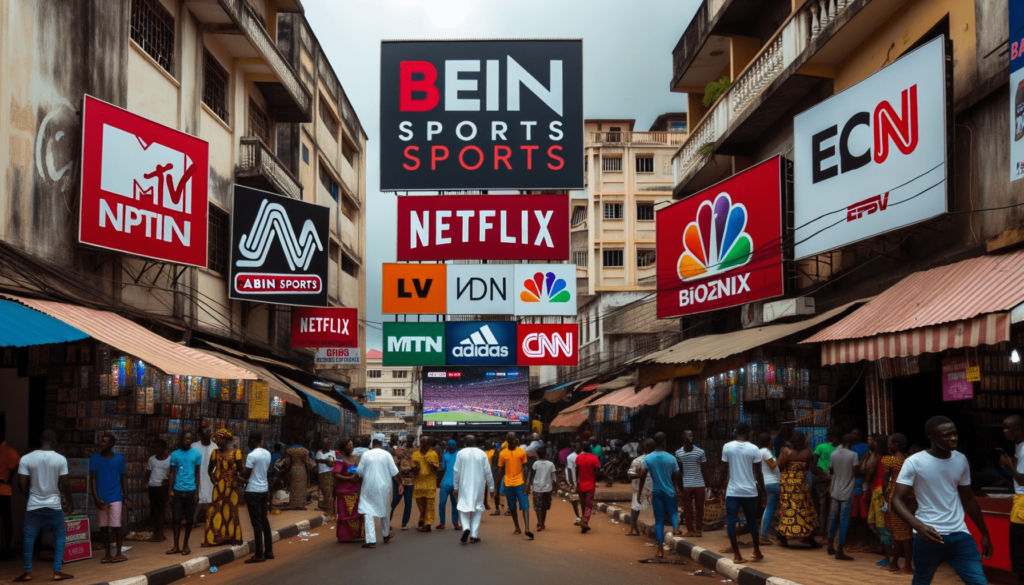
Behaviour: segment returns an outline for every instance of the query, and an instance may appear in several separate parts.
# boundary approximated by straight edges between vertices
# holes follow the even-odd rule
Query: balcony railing
[[[711,107],[700,122],[692,131],[673,160],[675,179],[677,185],[690,179],[703,165],[713,153],[714,145],[728,130],[731,126],[756,100],[761,94],[787,70],[837,17],[838,18],[855,0],[810,0],[791,16],[770,41],[766,44],[726,91]]]
[[[236,176],[241,178],[250,177],[262,177],[279,189],[282,194],[295,199],[302,199],[302,189],[300,183],[286,168],[259,137],[244,136],[240,138],[239,159],[236,168]]]
[[[687,134],[678,132],[653,131],[621,132],[590,132],[589,141],[591,145],[663,145],[667,146],[684,144]]]

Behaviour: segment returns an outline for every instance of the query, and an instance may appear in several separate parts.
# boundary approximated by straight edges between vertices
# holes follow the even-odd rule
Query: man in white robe
[[[375,518],[380,518],[383,542],[388,543],[394,535],[390,528],[389,518],[393,479],[399,472],[392,456],[382,449],[382,440],[374,439],[370,450],[363,454],[357,468],[357,473],[362,479],[358,511],[364,515],[365,533],[365,543],[362,548],[376,548],[376,539]],[[403,493],[404,487],[399,483],[399,494]]]
[[[485,484],[488,492],[494,492],[494,479],[489,464],[487,454],[476,446],[476,438],[472,435],[467,435],[464,440],[465,448],[459,451],[454,466],[454,485],[461,525],[464,529],[460,542],[465,543],[469,540],[474,544],[479,542],[479,528],[484,507]]]
[[[192,443],[191,447],[199,451],[202,455],[201,473],[198,478],[199,484],[198,505],[195,520],[195,526],[199,527],[204,526],[208,508],[212,504],[213,482],[208,472],[212,452],[219,447],[211,441],[211,430],[209,426],[203,426],[199,432],[200,440]]]

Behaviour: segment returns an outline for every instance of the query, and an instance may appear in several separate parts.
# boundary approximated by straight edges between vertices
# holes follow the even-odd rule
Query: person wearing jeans
[[[53,450],[56,440],[55,432],[48,429],[42,433],[40,448],[21,458],[18,465],[19,484],[22,492],[28,494],[27,510],[24,522],[23,551],[23,574],[13,580],[17,582],[26,582],[32,580],[32,565],[34,544],[43,528],[50,527],[55,537],[55,552],[53,564],[53,581],[72,579],[74,576],[61,572],[63,561],[66,536],[66,526],[61,499],[62,495],[67,500],[69,516],[74,514],[72,494],[68,474],[68,460]]]
[[[682,486],[682,502],[687,530],[684,536],[689,538],[702,536],[706,487],[705,481],[707,460],[705,452],[694,444],[694,436],[692,431],[686,430],[683,434],[683,446],[674,453],[680,467]]]
[[[394,456],[395,462],[399,469],[399,475],[394,479],[392,488],[391,515],[393,515],[399,503],[404,502],[401,527],[402,530],[408,530],[408,524],[411,517],[415,474],[412,470],[411,459],[412,454],[415,449],[413,443],[414,435],[410,433],[407,437],[405,445],[397,448]],[[405,489],[399,490],[400,484]]]
[[[441,471],[444,472],[443,479],[440,485],[439,504],[439,524],[436,529],[445,529],[445,521],[447,505],[450,499],[452,506],[451,512],[452,522],[455,530],[460,530],[457,506],[457,500],[454,493],[454,465],[457,458],[456,441],[451,439],[446,444],[447,450],[442,454],[441,461]]]
[[[643,459],[638,493],[642,494],[648,477],[652,482],[651,498],[655,522],[655,536],[658,543],[656,557],[663,558],[664,554],[664,520],[667,515],[676,535],[680,534],[679,529],[678,508],[676,504],[676,490],[681,487],[681,475],[678,462],[674,456],[666,452],[667,437],[662,431],[654,436],[655,450]]]
[[[860,461],[859,454],[851,448],[856,439],[854,434],[847,434],[842,437],[841,446],[833,451],[830,458],[830,470],[832,474],[830,519],[827,532],[828,536],[828,553],[835,556],[836,560],[849,561],[853,559],[845,554],[844,550],[847,538],[847,534],[855,496],[855,477],[860,474]],[[838,530],[839,537],[838,549],[834,545],[835,537]]]
[[[761,455],[761,470],[764,481],[764,487],[766,495],[766,504],[761,522],[760,539],[761,544],[773,544],[767,537],[778,505],[780,494],[780,472],[774,455],[770,448],[771,438],[768,433],[761,433],[758,437],[758,445]]]
[[[259,431],[252,431],[249,436],[248,441],[249,453],[246,459],[245,467],[240,472],[241,477],[247,480],[244,497],[254,535],[255,547],[253,558],[247,559],[244,563],[259,563],[274,558],[272,540],[272,534],[268,516],[269,496],[269,483],[267,477],[267,472],[270,466],[271,457],[270,453],[261,447],[262,435]]]
[[[736,531],[739,509],[743,510],[751,535],[756,535],[752,539],[754,561],[763,559],[760,549],[760,540],[758,530],[758,508],[759,496],[763,489],[764,481],[761,470],[762,455],[760,449],[748,441],[751,429],[747,423],[738,423],[734,432],[735,439],[722,447],[721,460],[728,464],[728,482],[726,492],[727,531],[735,564],[746,562],[742,556],[737,542]]]

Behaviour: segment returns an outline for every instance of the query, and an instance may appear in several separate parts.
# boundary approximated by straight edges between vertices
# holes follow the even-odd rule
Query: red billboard
[[[543,365],[574,366],[578,365],[578,355],[579,341],[578,324],[519,324],[517,328],[518,346],[518,365],[524,366],[531,365]]]
[[[467,259],[490,260],[569,260],[569,195],[460,195],[456,196],[398,196],[398,234],[397,261],[434,261]]]
[[[89,96],[85,96],[83,115],[82,175],[79,241],[85,244],[158,260],[202,267],[207,265],[208,144],[203,140],[139,116]]]
[[[781,157],[775,157],[657,212],[657,315],[662,318],[705,312],[735,306],[785,294],[782,237],[784,232],[783,205],[791,188],[792,164]]]
[[[335,308],[293,307],[291,321],[291,346],[297,348],[303,347],[322,348],[353,348],[358,347],[358,316],[357,309],[351,308]]]

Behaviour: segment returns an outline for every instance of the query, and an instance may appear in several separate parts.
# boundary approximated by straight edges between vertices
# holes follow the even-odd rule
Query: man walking
[[[1003,432],[1006,439],[1014,444],[1014,454],[1012,458],[1004,452],[998,462],[1012,474],[1014,482],[1014,491],[1013,504],[1010,515],[1009,536],[1010,558],[1013,572],[1018,575],[1019,580],[1024,581],[1024,423],[1019,415],[1012,415],[1003,420]]]
[[[760,539],[760,544],[771,545],[772,541],[768,537],[768,533],[771,527],[780,496],[780,473],[775,456],[770,448],[771,438],[768,433],[761,433],[758,437],[758,445],[762,459],[760,463],[766,497],[766,504],[761,522]]]
[[[535,537],[530,530],[529,515],[528,485],[526,485],[524,469],[528,461],[526,453],[518,444],[518,440],[514,433],[509,432],[507,436],[507,449],[501,452],[498,462],[498,480],[503,481],[505,486],[506,502],[514,522],[516,535],[523,533],[531,540]],[[521,510],[525,530],[521,531],[518,517],[516,513],[517,509]]]
[[[600,467],[600,460],[588,450],[581,450],[575,461],[576,469],[578,475],[577,490],[582,508],[582,517],[580,522],[581,532],[584,534],[591,530],[589,523],[592,513],[596,487],[596,476]]]
[[[907,458],[897,479],[891,505],[899,516],[910,525],[914,532],[914,570],[913,585],[927,585],[931,582],[938,567],[943,561],[948,562],[966,585],[983,585],[987,583],[982,566],[982,558],[987,559],[993,555],[992,543],[978,503],[971,490],[969,465],[966,457],[957,450],[958,432],[954,423],[944,416],[934,416],[926,422],[925,431],[931,442],[931,447]],[[964,521],[965,511],[981,534],[981,555]],[[912,489],[918,506],[916,513],[910,511],[907,499]]]
[[[643,469],[643,459],[655,450],[655,443],[653,439],[646,439],[643,445],[643,454],[633,459],[627,472],[627,477],[632,481],[632,491],[630,529],[626,536],[639,536],[638,519],[642,510],[653,510],[651,483],[646,483],[644,491],[640,492],[640,479]]]
[[[316,452],[314,461],[317,465],[318,473],[317,477],[320,496],[319,504],[331,521],[336,521],[337,510],[334,499],[335,484],[333,470],[336,458],[335,452],[331,447],[330,439],[322,439],[320,451]]]
[[[581,522],[579,506],[580,498],[578,488],[578,482],[576,460],[579,454],[584,450],[581,442],[578,441],[573,444],[573,451],[568,455],[566,461],[565,474],[568,490],[569,488],[569,499],[575,514],[575,518],[574,525],[579,526]]]
[[[404,502],[401,526],[401,530],[408,530],[408,524],[411,516],[413,489],[415,473],[412,469],[411,457],[415,449],[413,445],[414,437],[412,433],[406,435],[406,441],[404,445],[397,448],[394,457],[399,474],[392,486],[393,492],[392,496],[390,521],[399,503]],[[398,489],[399,484],[405,487],[402,491]]]
[[[24,522],[23,551],[23,574],[14,579],[15,583],[32,581],[32,567],[34,543],[44,527],[51,527],[54,537],[53,581],[72,579],[72,575],[61,572],[63,561],[66,537],[66,526],[61,501],[62,494],[68,504],[68,515],[74,514],[71,486],[68,477],[68,466],[66,458],[55,452],[56,433],[48,428],[42,434],[40,448],[21,458],[18,465],[19,485],[22,492],[28,494],[27,510]]]
[[[399,472],[392,456],[382,448],[382,440],[376,437],[371,444],[371,449],[361,457],[356,472],[362,479],[358,511],[364,515],[365,533],[366,543],[361,547],[369,549],[376,549],[375,518],[380,518],[383,542],[388,544],[395,534],[390,530],[389,509],[393,479]],[[399,485],[400,494],[405,486]]]
[[[264,562],[269,559],[274,559],[271,530],[268,516],[269,496],[269,484],[267,475],[271,460],[271,454],[262,447],[262,432],[252,431],[248,438],[249,453],[244,467],[240,472],[241,477],[247,480],[244,496],[254,536],[255,544],[254,556],[243,562],[248,564]]]
[[[440,487],[438,511],[439,515],[439,523],[436,529],[441,530],[446,529],[445,520],[448,501],[450,500],[452,505],[451,514],[453,526],[456,531],[460,529],[457,505],[457,499],[454,495],[454,466],[457,456],[457,442],[453,439],[448,439],[446,449],[441,458],[441,469],[443,477]]]
[[[464,440],[465,447],[458,452],[453,467],[453,475],[454,493],[463,531],[461,542],[466,543],[467,539],[473,544],[480,543],[479,528],[484,508],[484,498],[487,491],[494,491],[494,480],[486,453],[476,447],[476,438],[472,435],[467,435]]]
[[[694,444],[694,436],[692,431],[686,430],[683,434],[683,446],[674,453],[679,465],[682,476],[682,500],[687,531],[685,538],[702,537],[705,498],[706,494],[706,474],[707,458],[705,452]]]
[[[202,455],[201,471],[198,478],[198,505],[196,509],[195,520],[195,526],[204,526],[208,508],[212,504],[213,490],[213,482],[211,476],[205,471],[209,469],[211,454],[219,447],[212,441],[211,428],[204,424],[199,431],[200,440],[190,445]]]
[[[851,449],[855,441],[855,437],[852,433],[842,437],[842,446],[831,453],[831,461],[830,470],[833,474],[831,495],[832,503],[828,534],[828,554],[835,555],[836,560],[853,561],[844,552],[854,496],[855,480],[860,471],[860,459],[857,453]],[[838,526],[839,536],[838,550],[833,546]]]
[[[181,433],[180,447],[171,454],[169,483],[171,487],[172,515],[172,526],[174,539],[173,548],[165,553],[187,555],[191,553],[188,543],[195,518],[196,505],[198,500],[198,479],[202,474],[200,467],[202,462],[202,454],[196,449],[192,448],[192,436],[190,432]],[[182,520],[186,521],[183,548],[179,548],[179,540]]]
[[[127,491],[127,472],[125,459],[122,455],[112,452],[117,439],[110,433],[106,433],[101,438],[100,451],[91,455],[89,463],[90,488],[97,510],[98,525],[103,536],[105,555],[100,563],[119,563],[128,560],[122,553],[121,513],[124,500],[123,494]],[[110,549],[110,530],[114,531],[116,542],[116,555],[112,557]]]
[[[754,561],[763,559],[760,549],[758,525],[758,503],[763,479],[761,475],[760,463],[762,458],[760,450],[749,442],[750,426],[745,423],[739,423],[735,430],[735,439],[723,446],[721,459],[728,464],[728,482],[726,494],[727,531],[733,554],[733,562],[738,564],[746,562],[741,553],[737,541],[737,524],[739,510],[743,510],[752,538],[754,551],[753,555]]]
[[[659,432],[654,436],[655,450],[643,459],[638,493],[643,493],[644,486],[649,476],[652,483],[652,507],[655,519],[655,535],[658,545],[655,557],[664,558],[664,522],[667,514],[675,535],[680,534],[679,529],[678,508],[676,504],[676,490],[680,483],[679,465],[675,457],[666,452],[667,437],[663,432]]]
[[[537,514],[537,531],[544,531],[547,512],[551,509],[552,493],[555,482],[555,465],[551,460],[543,459],[534,462],[530,469],[528,482],[533,492],[533,499],[534,509]]]
[[[831,486],[832,478],[829,472],[831,459],[831,455],[839,445],[842,434],[842,431],[836,428],[831,428],[827,434],[827,441],[816,446],[813,452],[812,459],[813,488],[817,501],[819,517],[824,522],[821,527],[822,533],[827,533],[827,522],[823,519],[830,518],[831,502]]]

